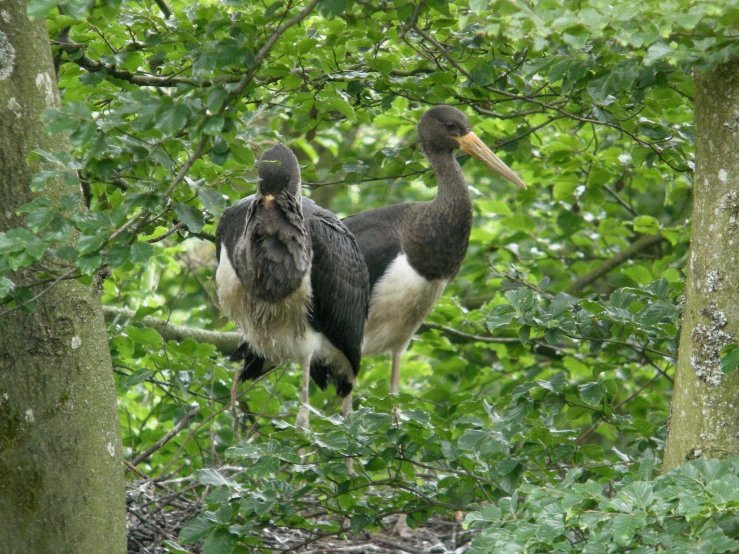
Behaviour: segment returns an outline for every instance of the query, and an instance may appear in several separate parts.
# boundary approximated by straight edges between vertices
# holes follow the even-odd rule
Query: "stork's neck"
[[[462,170],[451,151],[447,152],[430,152],[427,156],[436,176],[437,182],[437,195],[433,202],[419,204],[414,217],[410,218],[403,242],[403,247],[412,267],[427,279],[452,279],[458,271],[465,256],[472,224],[472,203]]]
[[[432,151],[427,153],[427,157],[437,179],[437,196],[434,202],[440,208],[447,210],[451,207],[466,211],[471,209],[471,200],[463,172],[452,151]]]

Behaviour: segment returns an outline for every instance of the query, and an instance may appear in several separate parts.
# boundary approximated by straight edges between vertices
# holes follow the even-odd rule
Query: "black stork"
[[[368,267],[371,290],[370,310],[363,341],[363,356],[392,352],[391,393],[398,393],[400,359],[414,334],[440,297],[445,287],[456,275],[466,254],[473,218],[472,203],[463,172],[454,155],[457,148],[476,158],[500,175],[524,189],[526,184],[476,136],[466,116],[453,106],[440,105],[430,109],[420,118],[418,126],[419,141],[437,180],[437,196],[433,201],[403,203],[370,210],[350,216],[343,220],[356,239]]]
[[[335,215],[302,196],[299,161],[288,147],[278,143],[263,153],[258,165],[258,193],[238,201],[224,212],[217,227],[216,242],[218,265],[216,277],[220,302],[225,312],[240,328],[245,339],[237,354],[245,360],[235,382],[256,378],[285,361],[296,360],[302,364],[301,405],[295,426],[307,430],[309,420],[308,395],[310,376],[324,389],[331,378],[338,394],[343,398],[342,415],[351,411],[351,391],[360,366],[362,337],[368,311],[369,289],[368,273],[354,237]]]

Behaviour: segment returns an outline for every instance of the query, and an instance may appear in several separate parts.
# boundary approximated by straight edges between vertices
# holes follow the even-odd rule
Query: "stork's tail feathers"
[[[313,361],[310,367],[310,375],[315,382],[322,390],[326,389],[331,379],[338,395],[344,398],[352,392],[355,378],[348,376],[347,371],[342,371],[337,365],[318,361]],[[232,363],[243,360],[243,366],[238,375],[239,382],[257,379],[274,367],[265,363],[265,359],[253,351],[248,343],[243,341],[229,359]]]
[[[265,359],[257,354],[252,350],[247,342],[242,342],[234,353],[230,356],[229,360],[233,362],[243,360],[243,366],[238,375],[238,380],[241,382],[248,380],[254,380],[258,378],[270,368],[265,368]]]
[[[310,373],[311,377],[322,390],[325,390],[329,381],[329,377],[332,378],[336,393],[343,398],[350,394],[353,388],[354,380],[343,373],[339,369],[332,365],[319,362],[312,362],[310,368]]]

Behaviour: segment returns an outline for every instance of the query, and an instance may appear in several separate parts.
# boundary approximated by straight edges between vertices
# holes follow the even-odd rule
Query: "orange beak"
[[[468,134],[460,137],[453,137],[460,145],[461,150],[465,153],[479,160],[498,174],[515,184],[523,189],[527,188],[526,184],[498,157],[488,148],[474,132],[469,132]]]

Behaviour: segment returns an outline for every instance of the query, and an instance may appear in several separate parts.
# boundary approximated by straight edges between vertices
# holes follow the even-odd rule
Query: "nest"
[[[381,554],[463,554],[468,548],[473,532],[464,529],[452,513],[450,518],[435,517],[414,531],[402,526],[392,535],[399,516],[389,516],[383,521],[388,531],[373,533],[365,532],[320,536],[307,530],[283,527],[268,527],[261,529],[260,534],[264,546],[254,549],[255,552],[272,552],[306,554],[356,553]],[[128,554],[166,554],[169,550],[166,545],[167,540],[177,545],[177,538],[181,529],[201,511],[210,488],[182,479],[158,482],[145,479],[127,485],[127,520]],[[179,547],[193,554],[202,554],[202,543]],[[173,485],[180,488],[175,491]]]

